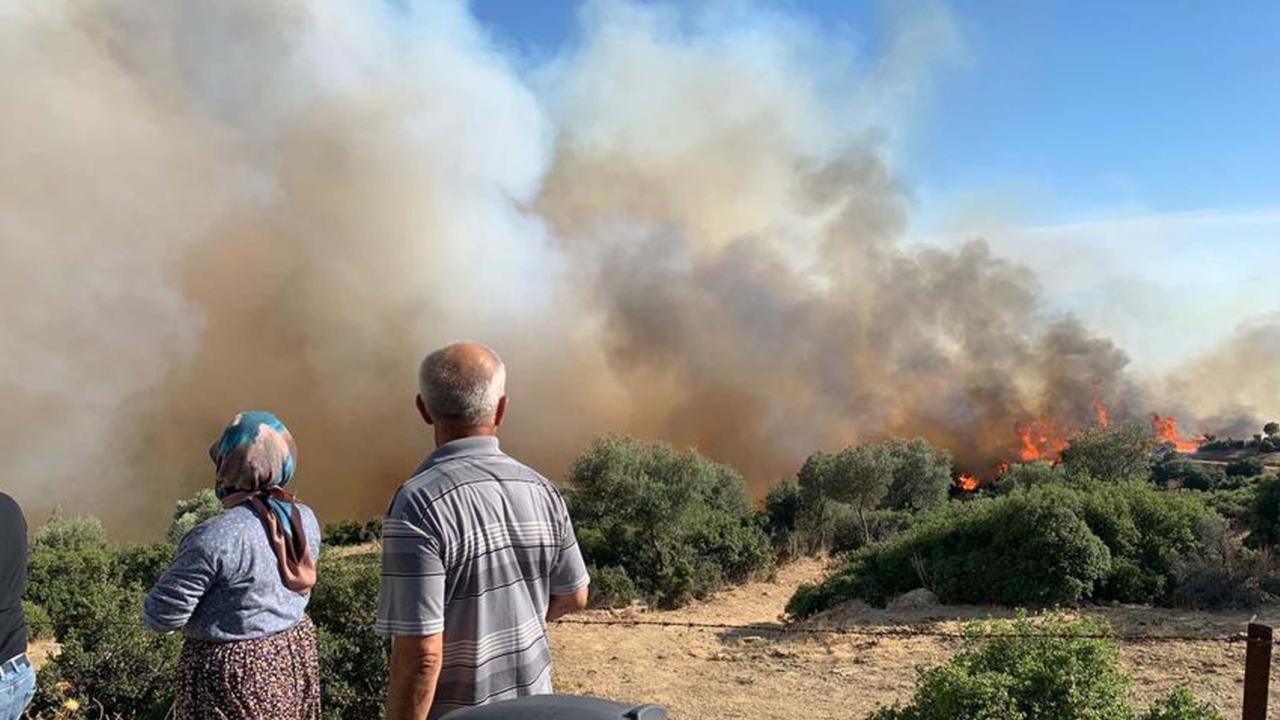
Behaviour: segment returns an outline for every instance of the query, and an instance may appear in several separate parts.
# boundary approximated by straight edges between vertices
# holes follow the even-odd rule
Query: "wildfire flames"
[[[1174,416],[1163,417],[1153,412],[1151,419],[1152,429],[1158,440],[1173,447],[1178,452],[1188,453],[1195,452],[1207,441],[1202,437],[1184,439],[1179,436],[1177,420]]]
[[[1046,419],[1015,424],[1015,433],[1018,439],[1017,457],[1022,462],[1031,462],[1039,460],[1055,461],[1069,442],[1069,436],[1060,430],[1052,420]]]
[[[1012,451],[1017,462],[1025,463],[1040,461],[1056,463],[1067,446],[1078,431],[1064,431],[1053,419],[1044,418],[1017,423],[1014,428],[1016,443]],[[1177,420],[1174,416],[1162,416],[1153,412],[1151,416],[1151,426],[1154,434],[1160,442],[1180,453],[1194,453],[1208,440],[1204,437],[1184,438],[1179,435]],[[1104,428],[1111,427],[1109,408],[1099,399],[1100,391],[1096,389],[1091,403],[1097,425]],[[955,486],[965,492],[975,492],[983,482],[976,476],[966,472],[956,477]],[[998,462],[994,469],[994,477],[999,478],[1008,471],[1011,462]]]

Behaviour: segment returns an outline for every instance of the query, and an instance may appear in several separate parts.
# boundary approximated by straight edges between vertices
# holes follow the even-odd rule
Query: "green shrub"
[[[23,600],[21,604],[24,618],[27,626],[28,635],[31,640],[48,640],[54,638],[54,627],[48,611],[42,606],[28,600]]]
[[[1107,482],[1146,481],[1150,473],[1152,455],[1158,444],[1149,429],[1138,423],[1126,423],[1109,427],[1095,425],[1072,439],[1061,455],[1061,463],[1067,474],[1075,478],[1087,478]]]
[[[1174,558],[1196,549],[1199,521],[1212,513],[1198,493],[1158,491],[1149,484],[1136,482],[1117,485],[1101,485],[1062,496],[1061,502],[1070,503],[1090,528],[1107,546],[1112,558],[1112,571],[1098,588],[1094,598],[1121,602],[1167,604],[1172,600],[1171,570]]]
[[[110,717],[120,716],[140,720],[160,720],[166,716],[173,699],[173,679],[181,643],[177,635],[154,635],[142,627],[139,615],[142,592],[109,584],[82,584],[80,588],[85,600],[76,607],[73,622],[59,630],[61,652],[39,671],[37,695],[32,708],[38,713],[52,712],[68,699],[75,699],[88,717],[97,717],[99,707]]]
[[[122,546],[115,551],[120,584],[142,590],[149,590],[169,566],[175,557],[176,547],[168,542]]]
[[[374,632],[379,590],[379,567],[377,555],[340,558],[330,556],[323,558],[317,584],[313,589],[308,611],[317,628],[319,642],[323,714],[326,720],[373,719],[382,717],[389,671],[387,642]]]
[[[1132,720],[1133,713],[1127,701],[1131,680],[1119,669],[1118,652],[1112,643],[1092,636],[1106,631],[1106,626],[1098,621],[1087,619],[1071,622],[1054,617],[1036,625],[1024,617],[1010,623],[994,622],[969,625],[963,647],[947,664],[920,672],[911,700],[905,705],[880,708],[868,717],[872,720],[983,720]],[[1043,637],[1051,632],[1067,637]]]
[[[640,594],[623,567],[612,566],[600,568],[590,567],[589,572],[591,578],[590,601],[592,607],[601,608],[619,608],[628,606],[640,597]]]
[[[1262,462],[1256,459],[1250,458],[1246,458],[1229,462],[1225,468],[1225,474],[1230,477],[1250,478],[1262,475],[1266,469]]]
[[[798,591],[788,611],[802,617],[855,597],[879,605],[896,595],[922,586],[934,591],[943,602],[1038,606],[1077,602],[1088,599],[1169,604],[1173,600],[1175,559],[1194,553],[1201,543],[1196,531],[1202,519],[1213,515],[1198,494],[1160,491],[1146,483],[1092,484],[1086,489],[1051,483],[997,497],[956,504],[925,515],[900,536],[855,552],[843,568],[821,584]]]
[[[1226,479],[1226,475],[1220,467],[1176,459],[1169,459],[1154,465],[1152,479],[1161,487],[1184,488],[1203,491],[1213,490],[1221,485]]]
[[[1141,716],[1141,720],[1223,720],[1223,716],[1211,704],[1198,702],[1188,687],[1183,684],[1174,688],[1166,695],[1155,703]]]
[[[982,489],[985,495],[998,495],[1007,494],[1017,489],[1026,490],[1036,487],[1061,482],[1066,478],[1060,467],[1041,461],[1027,463],[1017,463],[1012,465],[992,484]]]
[[[1248,544],[1253,547],[1272,547],[1280,538],[1280,474],[1263,479],[1256,487],[1248,521],[1250,533],[1248,537]]]
[[[611,436],[597,440],[574,464],[566,496],[586,561],[597,567],[622,567],[640,594],[658,606],[674,607],[731,583],[742,582],[771,563],[770,541],[751,508],[743,478],[735,471],[692,452],[678,453],[665,444],[645,444],[631,438]]]
[[[1087,597],[1110,570],[1110,556],[1106,547],[1055,493],[1022,493],[950,506],[943,512],[929,515],[900,536],[855,553],[842,569],[818,586],[800,588],[788,606],[788,612],[802,617],[857,597],[880,606],[892,597],[919,587],[929,588],[946,603],[995,603],[1009,605],[1045,605],[1073,603]]]
[[[817,452],[808,457],[795,480],[776,486],[766,501],[766,527],[781,556],[825,551],[847,552],[891,536],[910,523],[912,514],[945,505],[951,483],[951,456],[947,453],[936,449],[923,439],[863,443],[834,453]]]
[[[772,485],[766,495],[764,508],[761,514],[761,522],[764,530],[770,539],[775,554],[779,559],[786,560],[808,552],[809,551],[798,530],[802,508],[802,500],[800,488],[794,478],[789,478]]]
[[[345,520],[325,524],[322,535],[325,543],[332,546],[351,546],[367,544],[381,538],[381,518],[375,518],[362,523],[351,520]]]
[[[105,529],[99,519],[90,516],[64,517],[56,510],[49,520],[37,530],[31,544],[31,550],[76,550],[106,548],[108,543]]]
[[[1235,527],[1246,529],[1250,520],[1250,515],[1256,494],[1256,486],[1250,486],[1235,488],[1225,488],[1220,486],[1214,490],[1205,494],[1204,498],[1207,505]]]
[[[78,618],[84,616],[93,598],[89,588],[102,587],[116,587],[118,583],[116,557],[107,547],[87,545],[80,548],[58,544],[50,545],[36,543],[28,561],[28,582],[27,599],[40,605],[47,611],[57,637],[63,637]]]
[[[166,537],[170,543],[178,544],[185,535],[198,524],[220,513],[224,508],[212,489],[204,489],[192,497],[176,502]]]
[[[1268,599],[1264,588],[1273,574],[1269,555],[1264,551],[1252,551],[1245,548],[1237,537],[1233,535],[1226,521],[1216,516],[1206,516],[1199,519],[1197,530],[1197,547],[1174,558],[1171,569],[1174,586],[1173,600],[1176,605],[1196,608],[1253,607]]]
[[[970,624],[962,649],[946,664],[920,671],[911,700],[905,704],[878,708],[868,720],[1117,720],[1133,720],[1136,714],[1128,701],[1132,679],[1120,669],[1117,647],[1104,637],[1110,632],[1104,622],[1089,618],[1073,621],[1054,616],[1035,623],[1022,616],[1015,621]],[[1222,720],[1210,705],[1197,703],[1186,687],[1179,687],[1160,700],[1142,716],[1143,720]]]

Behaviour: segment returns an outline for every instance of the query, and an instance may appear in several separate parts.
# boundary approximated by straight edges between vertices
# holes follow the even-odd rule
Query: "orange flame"
[[[1052,419],[1016,423],[1015,430],[1019,443],[1017,450],[1019,459],[1023,462],[1032,462],[1041,459],[1055,461],[1068,444],[1068,438],[1059,431]]]
[[[1172,446],[1179,453],[1192,453],[1197,451],[1206,441],[1203,437],[1183,439],[1179,434],[1176,417],[1172,416],[1163,417],[1153,412],[1151,420],[1153,432],[1161,442]]]
[[[1110,427],[1109,411],[1107,407],[1101,402],[1096,393],[1092,401],[1092,405],[1095,415],[1097,424],[1104,429]]]
[[[976,476],[966,473],[962,473],[956,480],[956,484],[962,491],[969,492],[973,492],[977,490],[980,483]]]

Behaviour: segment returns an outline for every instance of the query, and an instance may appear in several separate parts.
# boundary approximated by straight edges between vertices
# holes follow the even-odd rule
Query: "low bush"
[[[1023,616],[1012,622],[979,623],[968,626],[963,647],[947,664],[920,671],[912,697],[906,704],[883,707],[870,714],[869,720],[1107,720],[1133,720],[1136,714],[1128,701],[1132,679],[1120,669],[1118,651],[1114,644],[1099,636],[1109,632],[1104,622],[1090,619],[1071,621],[1053,616],[1035,624]],[[1143,717],[1150,720],[1221,720],[1211,706],[1198,704],[1185,688],[1178,688],[1152,706]]]
[[[1065,475],[1060,466],[1054,465],[1041,461],[1026,463],[1016,463],[1007,468],[994,483],[982,488],[982,493],[987,496],[997,496],[1007,494],[1019,489],[1025,490],[1044,485],[1059,483],[1065,479]]]
[[[1087,478],[1107,482],[1146,481],[1150,475],[1152,454],[1159,445],[1149,428],[1137,423],[1126,423],[1108,427],[1096,425],[1074,437],[1061,454],[1061,463],[1066,473],[1074,478]]]
[[[173,680],[181,641],[178,636],[153,634],[142,628],[140,614],[142,592],[105,583],[83,584],[79,588],[85,600],[74,608],[75,616],[58,631],[61,651],[40,670],[33,708],[37,715],[54,712],[71,700],[78,704],[80,714],[71,717],[125,717],[140,720],[160,720],[166,717],[173,699]]]
[[[1202,518],[1213,516],[1198,494],[1159,491],[1146,483],[1094,484],[1086,490],[1054,483],[968,503],[958,503],[925,516],[900,536],[856,551],[839,571],[819,585],[800,588],[787,609],[800,618],[855,597],[879,605],[898,594],[922,587],[932,590],[944,602],[1036,606],[1072,604],[1086,599],[1171,604],[1177,580],[1174,574],[1175,559],[1191,557],[1201,543],[1196,531]]]
[[[1253,607],[1268,599],[1268,588],[1274,576],[1273,564],[1267,550],[1248,550],[1232,532],[1226,521],[1216,516],[1206,516],[1198,519],[1196,548],[1175,558],[1170,570],[1174,581],[1173,604],[1195,608]]]
[[[373,719],[383,717],[389,669],[386,640],[374,632],[379,592],[379,558],[375,555],[342,557],[324,556],[316,584],[307,610],[317,628],[319,642],[323,715],[326,720]]]
[[[1175,459],[1169,459],[1153,466],[1152,479],[1157,485],[1167,488],[1184,488],[1203,491],[1213,490],[1224,483],[1227,476],[1221,467]]]
[[[1263,474],[1266,469],[1262,462],[1256,459],[1250,458],[1246,458],[1229,462],[1225,468],[1225,474],[1230,477],[1249,478],[1256,477]]]
[[[731,583],[739,583],[770,566],[772,554],[759,517],[752,512],[744,480],[737,472],[691,451],[679,453],[663,443],[646,444],[631,438],[610,436],[598,440],[574,463],[566,496],[586,561],[593,566],[622,568],[642,597],[662,607],[675,607]]]
[[[1248,519],[1250,532],[1247,541],[1251,547],[1270,547],[1275,545],[1280,538],[1280,474],[1263,479],[1256,487]]]
[[[367,544],[381,538],[382,524],[382,518],[378,517],[364,522],[349,520],[338,521],[326,524],[323,529],[322,536],[325,544],[333,546],[351,546]]]
[[[28,600],[23,600],[21,604],[24,618],[27,626],[28,635],[31,640],[48,640],[54,638],[54,629],[50,615],[44,607]]]
[[[590,601],[592,607],[601,608],[616,608],[627,607],[640,597],[640,593],[623,568],[615,566],[608,566],[600,568],[590,567],[589,572],[591,578]]]
[[[1037,606],[1076,602],[1089,596],[1110,570],[1111,557],[1105,545],[1091,532],[1083,520],[1060,502],[1059,493],[1023,493],[951,506],[945,511],[929,516],[897,538],[868,547],[854,554],[842,569],[819,585],[801,587],[788,605],[788,612],[803,617],[856,597],[881,606],[891,597],[923,586],[948,603],[990,603]]]
[[[1211,704],[1198,702],[1188,686],[1178,685],[1163,697],[1159,699],[1141,716],[1141,720],[1222,720],[1223,716]]]
[[[203,489],[192,497],[176,502],[166,537],[169,543],[178,544],[185,535],[198,524],[220,513],[224,507],[212,489]]]

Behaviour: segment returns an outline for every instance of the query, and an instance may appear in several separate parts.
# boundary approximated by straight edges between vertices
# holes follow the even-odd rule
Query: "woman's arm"
[[[205,593],[213,583],[217,573],[214,561],[202,542],[203,535],[197,527],[182,540],[176,559],[148,594],[143,603],[143,620],[146,627],[155,632],[170,632],[179,630],[185,626]]]

